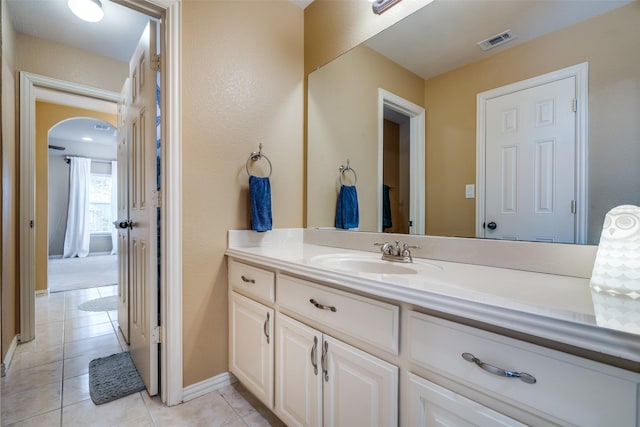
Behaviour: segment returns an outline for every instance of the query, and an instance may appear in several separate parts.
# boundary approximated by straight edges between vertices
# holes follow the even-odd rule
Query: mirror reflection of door
[[[514,240],[575,243],[575,231],[576,195],[575,190],[576,128],[575,109],[576,89],[575,77],[569,77],[514,92],[491,99],[486,102],[485,130],[486,134],[485,174],[486,178],[484,237]]]
[[[384,232],[392,233],[410,234],[410,225],[410,142],[409,136],[410,128],[410,117],[386,107],[384,111],[383,138],[383,193],[382,226]]]

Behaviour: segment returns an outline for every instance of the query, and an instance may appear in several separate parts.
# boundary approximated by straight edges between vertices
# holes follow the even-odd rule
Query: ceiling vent
[[[510,29],[505,31],[477,43],[480,48],[485,51],[500,45],[508,42],[517,37]]]

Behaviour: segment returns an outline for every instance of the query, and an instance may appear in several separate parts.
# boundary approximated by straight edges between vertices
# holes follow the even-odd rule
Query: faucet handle
[[[381,249],[380,249],[383,254],[389,254],[392,246],[389,242],[386,242],[382,243],[374,243],[375,246],[381,246]]]
[[[405,243],[404,245],[403,243],[403,249],[421,249],[422,247],[418,245],[409,245]]]

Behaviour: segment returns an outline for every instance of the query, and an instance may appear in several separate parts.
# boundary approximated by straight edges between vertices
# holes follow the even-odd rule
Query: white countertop
[[[343,271],[327,265],[322,259],[337,255],[374,262],[389,263],[380,259],[380,253],[308,244],[299,236],[286,236],[266,242],[251,241],[231,234],[244,232],[233,231],[230,235],[227,256],[334,285],[480,322],[635,362],[640,362],[640,300],[595,293],[589,286],[589,279],[421,258],[415,258],[412,264],[392,263],[401,266],[405,265],[416,270],[417,274],[380,274]]]

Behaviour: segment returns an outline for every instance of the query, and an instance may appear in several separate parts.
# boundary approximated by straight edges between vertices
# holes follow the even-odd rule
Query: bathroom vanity
[[[434,243],[424,236],[401,236],[415,247],[412,264],[383,261],[374,243],[383,236],[392,240],[393,235],[291,229],[260,233],[230,230],[228,249],[230,340],[229,368],[239,381],[288,425],[382,425],[532,425],[639,426],[640,366],[640,338],[624,319],[617,321],[628,330],[621,331],[602,326],[600,320],[612,325],[611,317],[599,320],[588,278],[568,275],[565,266],[546,265],[534,256],[530,257],[537,272],[443,260],[425,253]],[[463,258],[482,252],[491,241],[466,242],[459,238]],[[514,267],[522,268],[522,261],[512,260]],[[564,275],[554,274],[558,268]]]

